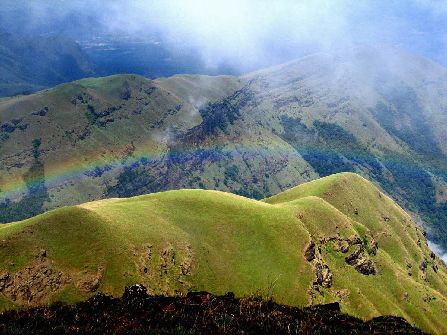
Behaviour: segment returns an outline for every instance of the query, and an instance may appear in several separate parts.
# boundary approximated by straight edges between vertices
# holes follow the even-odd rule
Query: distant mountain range
[[[137,74],[151,78],[166,77],[178,74],[196,74],[217,75],[240,74],[241,70],[236,67],[229,64],[223,63],[218,66],[212,67],[207,66],[203,59],[201,54],[191,47],[185,46],[180,51],[176,50],[172,50],[171,46],[161,39],[156,37],[148,38],[137,38],[130,36],[100,35],[78,41],[83,51],[95,65],[95,70],[96,76],[103,76],[126,73]]]
[[[0,220],[4,222],[22,219],[56,207],[110,197],[124,197],[177,188],[203,188],[227,191],[258,199],[275,194],[300,183],[342,171],[354,171],[371,179],[417,218],[423,220],[430,238],[447,248],[447,111],[447,69],[429,60],[388,47],[362,47],[335,54],[316,54],[292,62],[239,77],[229,76],[177,76],[152,81],[139,76],[127,75],[81,80],[27,96],[0,100],[0,187],[2,191]]]
[[[155,39],[137,40],[126,36],[102,35],[91,37],[77,41],[65,34],[32,35],[8,33],[0,28],[0,98],[22,94],[28,94],[60,84],[87,77],[95,77],[126,73],[137,74],[152,78],[172,76],[179,73],[212,74],[234,74],[240,72],[229,65],[222,64],[214,68],[208,68],[204,63],[200,55],[193,50],[185,50],[179,54],[172,53],[163,42]]]
[[[68,38],[60,37],[43,37],[15,35],[0,30],[0,97],[33,92],[43,88],[54,86],[61,83],[76,80],[93,74],[93,66],[86,54],[82,51],[80,47],[75,41]]]

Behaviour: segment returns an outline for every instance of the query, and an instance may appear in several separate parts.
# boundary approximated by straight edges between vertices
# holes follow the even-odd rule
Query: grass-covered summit
[[[206,290],[216,294],[232,291],[238,296],[257,294],[272,296],[280,303],[299,306],[337,301],[342,305],[342,311],[366,319],[380,315],[404,316],[409,322],[429,332],[447,333],[447,272],[444,264],[429,251],[423,233],[406,213],[372,184],[356,174],[342,173],[304,184],[262,201],[258,201],[219,191],[191,190],[170,191],[125,199],[109,199],[55,210],[24,221],[3,225],[0,229],[0,303],[2,309],[57,301],[72,302],[84,299],[99,291],[119,296],[127,284],[143,283],[152,294],[179,294],[194,290]]]

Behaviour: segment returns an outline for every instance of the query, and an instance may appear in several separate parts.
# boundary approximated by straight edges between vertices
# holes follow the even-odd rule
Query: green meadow
[[[381,315],[397,315],[428,332],[447,333],[447,272],[444,264],[430,253],[423,232],[401,208],[369,181],[353,173],[341,173],[300,185],[270,198],[259,201],[224,192],[190,189],[157,193],[130,198],[102,200],[54,210],[27,220],[0,226],[0,308],[4,310],[20,306],[47,304],[57,301],[69,303],[86,299],[99,291],[117,296],[122,294],[125,286],[136,283],[144,284],[152,294],[177,295],[196,290],[206,290],[216,294],[232,291],[239,297],[257,295],[288,305],[301,306],[339,301],[344,312],[366,319]],[[356,239],[362,242],[363,257],[375,267],[375,274],[363,274],[345,260],[360,244],[350,246],[343,253],[336,243]],[[318,263],[326,266],[331,273],[329,286],[318,283]],[[311,240],[315,243],[315,260],[308,261],[304,255]],[[38,271],[47,271],[45,277]],[[372,252],[374,244],[378,250]]]

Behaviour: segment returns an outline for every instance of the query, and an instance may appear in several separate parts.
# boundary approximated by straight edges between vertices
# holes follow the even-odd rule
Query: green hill
[[[447,271],[445,266],[428,248],[422,231],[402,209],[363,177],[349,173],[342,173],[304,184],[261,202],[229,193],[191,189],[157,193],[126,199],[109,199],[54,210],[24,221],[3,225],[0,230],[0,302],[2,309],[57,301],[72,302],[87,298],[97,291],[120,295],[126,284],[143,283],[152,294],[177,294],[195,290],[206,290],[216,294],[232,291],[238,296],[257,294],[274,297],[278,302],[298,306],[335,301],[339,301],[344,312],[366,319],[380,315],[398,315],[429,332],[444,334],[447,330]]]
[[[82,80],[27,96],[0,100],[0,223],[21,220],[54,208],[112,197],[126,197],[174,189],[191,188],[214,189],[259,199],[279,193],[295,185],[339,172],[355,172],[372,180],[418,220],[424,223],[431,240],[447,248],[447,158],[446,133],[447,117],[443,106],[447,105],[446,69],[426,59],[391,48],[371,48],[363,47],[335,55],[318,54],[240,77],[177,76],[152,80],[137,76],[125,75]]]

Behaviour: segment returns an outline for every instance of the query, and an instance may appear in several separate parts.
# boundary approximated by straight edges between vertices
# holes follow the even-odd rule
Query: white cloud
[[[66,15],[75,11],[97,16],[104,26],[112,31],[136,35],[140,37],[157,32],[174,52],[183,52],[187,48],[199,51],[209,66],[216,66],[223,62],[229,62],[234,65],[262,64],[284,61],[285,55],[290,59],[302,56],[307,49],[314,51],[345,47],[358,43],[404,43],[417,49],[420,45],[408,37],[424,42],[427,38],[427,32],[423,26],[423,21],[432,19],[426,15],[417,15],[418,10],[439,17],[447,14],[447,2],[431,0],[398,0],[394,1],[358,0],[171,0],[40,0],[33,1],[16,0],[3,0],[7,3],[23,3],[34,11],[36,17],[49,21],[56,15]]]
[[[438,245],[433,242],[429,241],[428,240],[428,245],[431,250],[440,258],[447,264],[447,253]]]
[[[334,41],[347,34],[347,23],[345,19],[349,1],[340,1],[336,2],[324,0],[310,1],[299,1],[285,0],[281,1],[225,0],[208,1],[204,0],[193,0],[185,1],[177,0],[154,3],[154,1],[133,0],[124,10],[119,6],[114,6],[114,13],[118,23],[110,26],[115,29],[127,29],[144,34],[144,29],[157,29],[163,33],[165,38],[175,47],[191,46],[199,49],[208,65],[215,65],[224,60],[230,59],[242,63],[260,60],[271,55],[273,50],[269,50],[269,46],[277,44],[292,43],[315,44],[321,46],[330,46]],[[124,20],[127,24],[123,24],[120,20]]]

